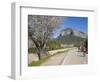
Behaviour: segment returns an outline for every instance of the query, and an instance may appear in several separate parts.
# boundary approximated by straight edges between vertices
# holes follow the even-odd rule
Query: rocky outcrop
[[[84,38],[88,37],[87,36],[87,34],[76,30],[70,29],[72,28],[68,28],[64,30],[60,33],[60,36],[70,36],[68,35],[73,36]]]

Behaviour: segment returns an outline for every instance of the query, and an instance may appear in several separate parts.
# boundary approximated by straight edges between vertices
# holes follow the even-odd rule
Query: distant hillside
[[[66,28],[68,29],[64,29],[60,34],[60,37],[67,36],[71,36],[71,35],[76,37],[85,38],[87,37],[86,33],[75,30],[74,30],[70,28]]]
[[[63,30],[58,37],[57,39],[56,37],[56,40],[64,44],[69,44],[80,45],[86,40],[87,34],[84,33],[76,30],[70,29],[72,28],[68,28],[64,30]]]

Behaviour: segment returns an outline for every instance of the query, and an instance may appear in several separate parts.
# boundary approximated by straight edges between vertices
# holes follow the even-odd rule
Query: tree
[[[58,27],[58,26],[61,22],[62,17],[61,19],[61,17],[53,16],[47,16],[33,15],[28,15],[28,36],[31,38],[34,43],[36,47],[37,52],[39,59],[40,59],[45,56],[46,56],[45,50],[44,52],[43,49],[46,45],[47,41],[52,34],[53,30],[57,27]]]

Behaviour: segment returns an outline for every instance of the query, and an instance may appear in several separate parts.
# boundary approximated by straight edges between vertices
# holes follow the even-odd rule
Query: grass
[[[35,66],[39,66],[48,59],[51,57],[49,56],[46,57],[38,61],[34,61],[31,63],[27,65],[30,67]]]
[[[34,48],[29,48],[28,51],[29,55],[31,53],[36,53],[36,49]]]

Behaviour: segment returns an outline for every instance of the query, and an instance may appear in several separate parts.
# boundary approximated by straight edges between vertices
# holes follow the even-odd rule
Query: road
[[[69,65],[82,64],[87,64],[88,63],[88,59],[87,61],[88,57],[87,54],[84,58],[82,55],[82,52],[78,52],[78,49],[76,48],[74,48],[66,52],[60,53],[59,53],[51,57],[45,62],[40,65],[44,66],[48,66],[52,65],[50,66],[55,65]]]

